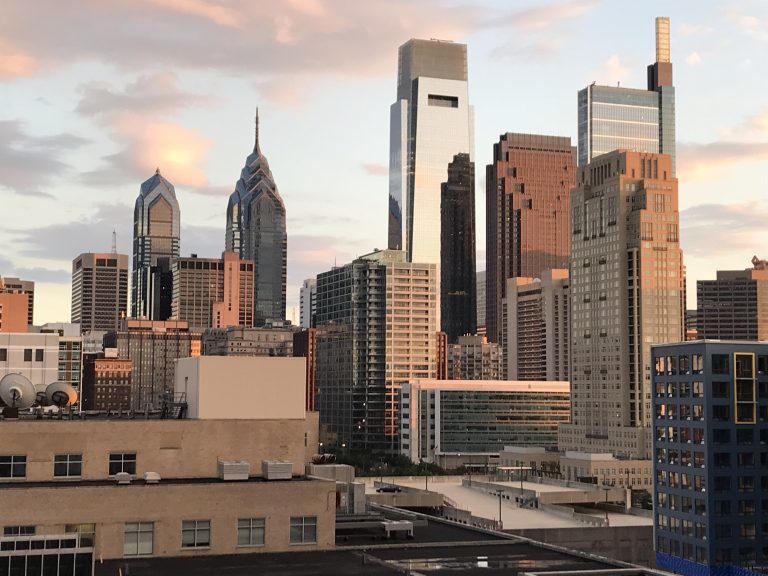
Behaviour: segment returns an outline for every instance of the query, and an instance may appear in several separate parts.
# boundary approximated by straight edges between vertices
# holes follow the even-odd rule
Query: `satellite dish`
[[[60,408],[64,408],[76,403],[78,398],[76,390],[71,386],[64,382],[54,382],[47,386],[45,393],[51,404]]]
[[[0,399],[8,406],[14,408],[23,409],[31,407],[35,403],[36,397],[36,392],[35,387],[27,378],[20,374],[13,373],[5,375],[0,381]]]

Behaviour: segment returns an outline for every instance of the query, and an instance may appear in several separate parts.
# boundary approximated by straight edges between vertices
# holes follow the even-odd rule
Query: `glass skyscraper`
[[[441,183],[446,181],[448,166],[457,154],[473,154],[473,119],[468,97],[466,45],[444,41],[411,39],[400,47],[397,98],[390,111],[390,149],[389,222],[388,244],[390,249],[405,251],[408,261],[439,264],[441,259]]]
[[[619,149],[623,149],[641,152],[669,154],[672,159],[672,175],[675,175],[675,99],[669,45],[669,17],[658,17],[656,21],[656,62],[648,66],[647,77],[647,89],[602,86],[593,84],[578,92],[578,166],[584,166],[597,156]]]
[[[180,210],[173,185],[161,175],[159,170],[141,185],[140,193],[135,202],[133,244],[133,267],[131,293],[131,316],[135,318],[143,318],[155,320],[164,320],[169,318],[171,313],[171,278],[168,260],[179,256],[180,244]]]
[[[284,320],[286,315],[287,236],[286,227],[286,209],[278,190],[266,158],[260,149],[258,112],[257,110],[254,150],[247,158],[234,192],[230,196],[227,208],[226,241],[226,250],[238,253],[241,258],[254,261],[254,325],[261,326],[269,320]]]

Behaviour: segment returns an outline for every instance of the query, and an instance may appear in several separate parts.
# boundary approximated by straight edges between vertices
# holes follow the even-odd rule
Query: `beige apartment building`
[[[679,239],[678,195],[671,159],[668,155],[619,150],[593,158],[589,165],[579,168],[577,185],[572,194],[572,253],[570,275],[571,313],[571,422],[560,427],[559,442],[561,450],[611,454],[632,459],[650,458],[650,344],[682,341],[684,337],[684,271]]]
[[[503,372],[502,367],[502,354],[500,345],[488,342],[486,337],[482,335],[467,335],[458,337],[457,344],[447,344],[447,366],[448,378],[454,380],[501,380]]]
[[[540,278],[529,278],[519,277],[507,279],[505,296],[502,302],[501,343],[503,352],[505,377],[511,380],[569,380],[569,347],[570,293],[568,269],[548,269],[543,271]]]
[[[0,511],[0,524],[6,536],[80,534],[81,545],[91,546],[96,559],[127,559],[141,557],[236,554],[325,549],[334,546],[336,482],[304,476],[304,467],[318,447],[318,415],[304,412],[304,373],[302,359],[199,358],[183,360],[175,390],[188,393],[188,413],[196,418],[162,419],[90,418],[0,420]]]

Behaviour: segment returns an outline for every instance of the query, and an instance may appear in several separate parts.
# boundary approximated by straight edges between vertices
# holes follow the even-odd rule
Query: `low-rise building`
[[[202,336],[202,348],[204,356],[277,356],[288,357],[293,355],[293,347],[295,328],[289,326],[269,327],[241,327],[215,328],[205,330]]]
[[[564,479],[582,482],[651,491],[653,486],[653,468],[651,460],[618,458],[609,453],[589,453],[573,451],[565,451],[560,458],[560,472]]]
[[[117,349],[108,349],[102,353],[85,355],[83,363],[83,378],[80,404],[83,410],[106,410],[127,411],[131,409],[131,381],[133,369],[132,360],[123,358],[117,358]]]
[[[423,461],[441,463],[452,461],[457,454],[468,458],[472,455],[498,455],[505,445],[557,447],[557,425],[568,421],[570,405],[568,382],[435,380],[417,379],[403,384],[399,399],[401,453],[415,462]]]
[[[141,557],[202,556],[327,549],[334,545],[336,482],[306,476],[303,469],[318,447],[318,414],[304,412],[304,369],[300,359],[252,358],[193,358],[181,360],[176,385],[177,412],[173,419],[94,417],[0,419],[0,509],[3,534],[34,540],[44,536],[73,539],[100,561]],[[6,559],[6,544],[0,552],[0,567]]]

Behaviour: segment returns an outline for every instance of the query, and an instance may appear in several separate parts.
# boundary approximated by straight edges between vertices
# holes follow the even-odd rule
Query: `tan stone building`
[[[177,392],[194,387],[198,393],[189,395],[189,413],[199,414],[198,419],[64,419],[0,420],[0,523],[5,534],[30,535],[77,533],[93,544],[94,558],[117,559],[150,556],[212,555],[324,549],[334,546],[336,482],[304,476],[304,467],[318,446],[318,414],[304,412],[304,371],[301,359],[197,358],[182,361],[183,369],[179,369]],[[257,394],[253,403],[242,403],[241,385],[250,378]],[[232,384],[233,373],[248,372]],[[278,477],[272,473],[287,461]],[[268,385],[274,389],[273,394],[263,394]],[[226,409],[235,403],[239,410]]]

